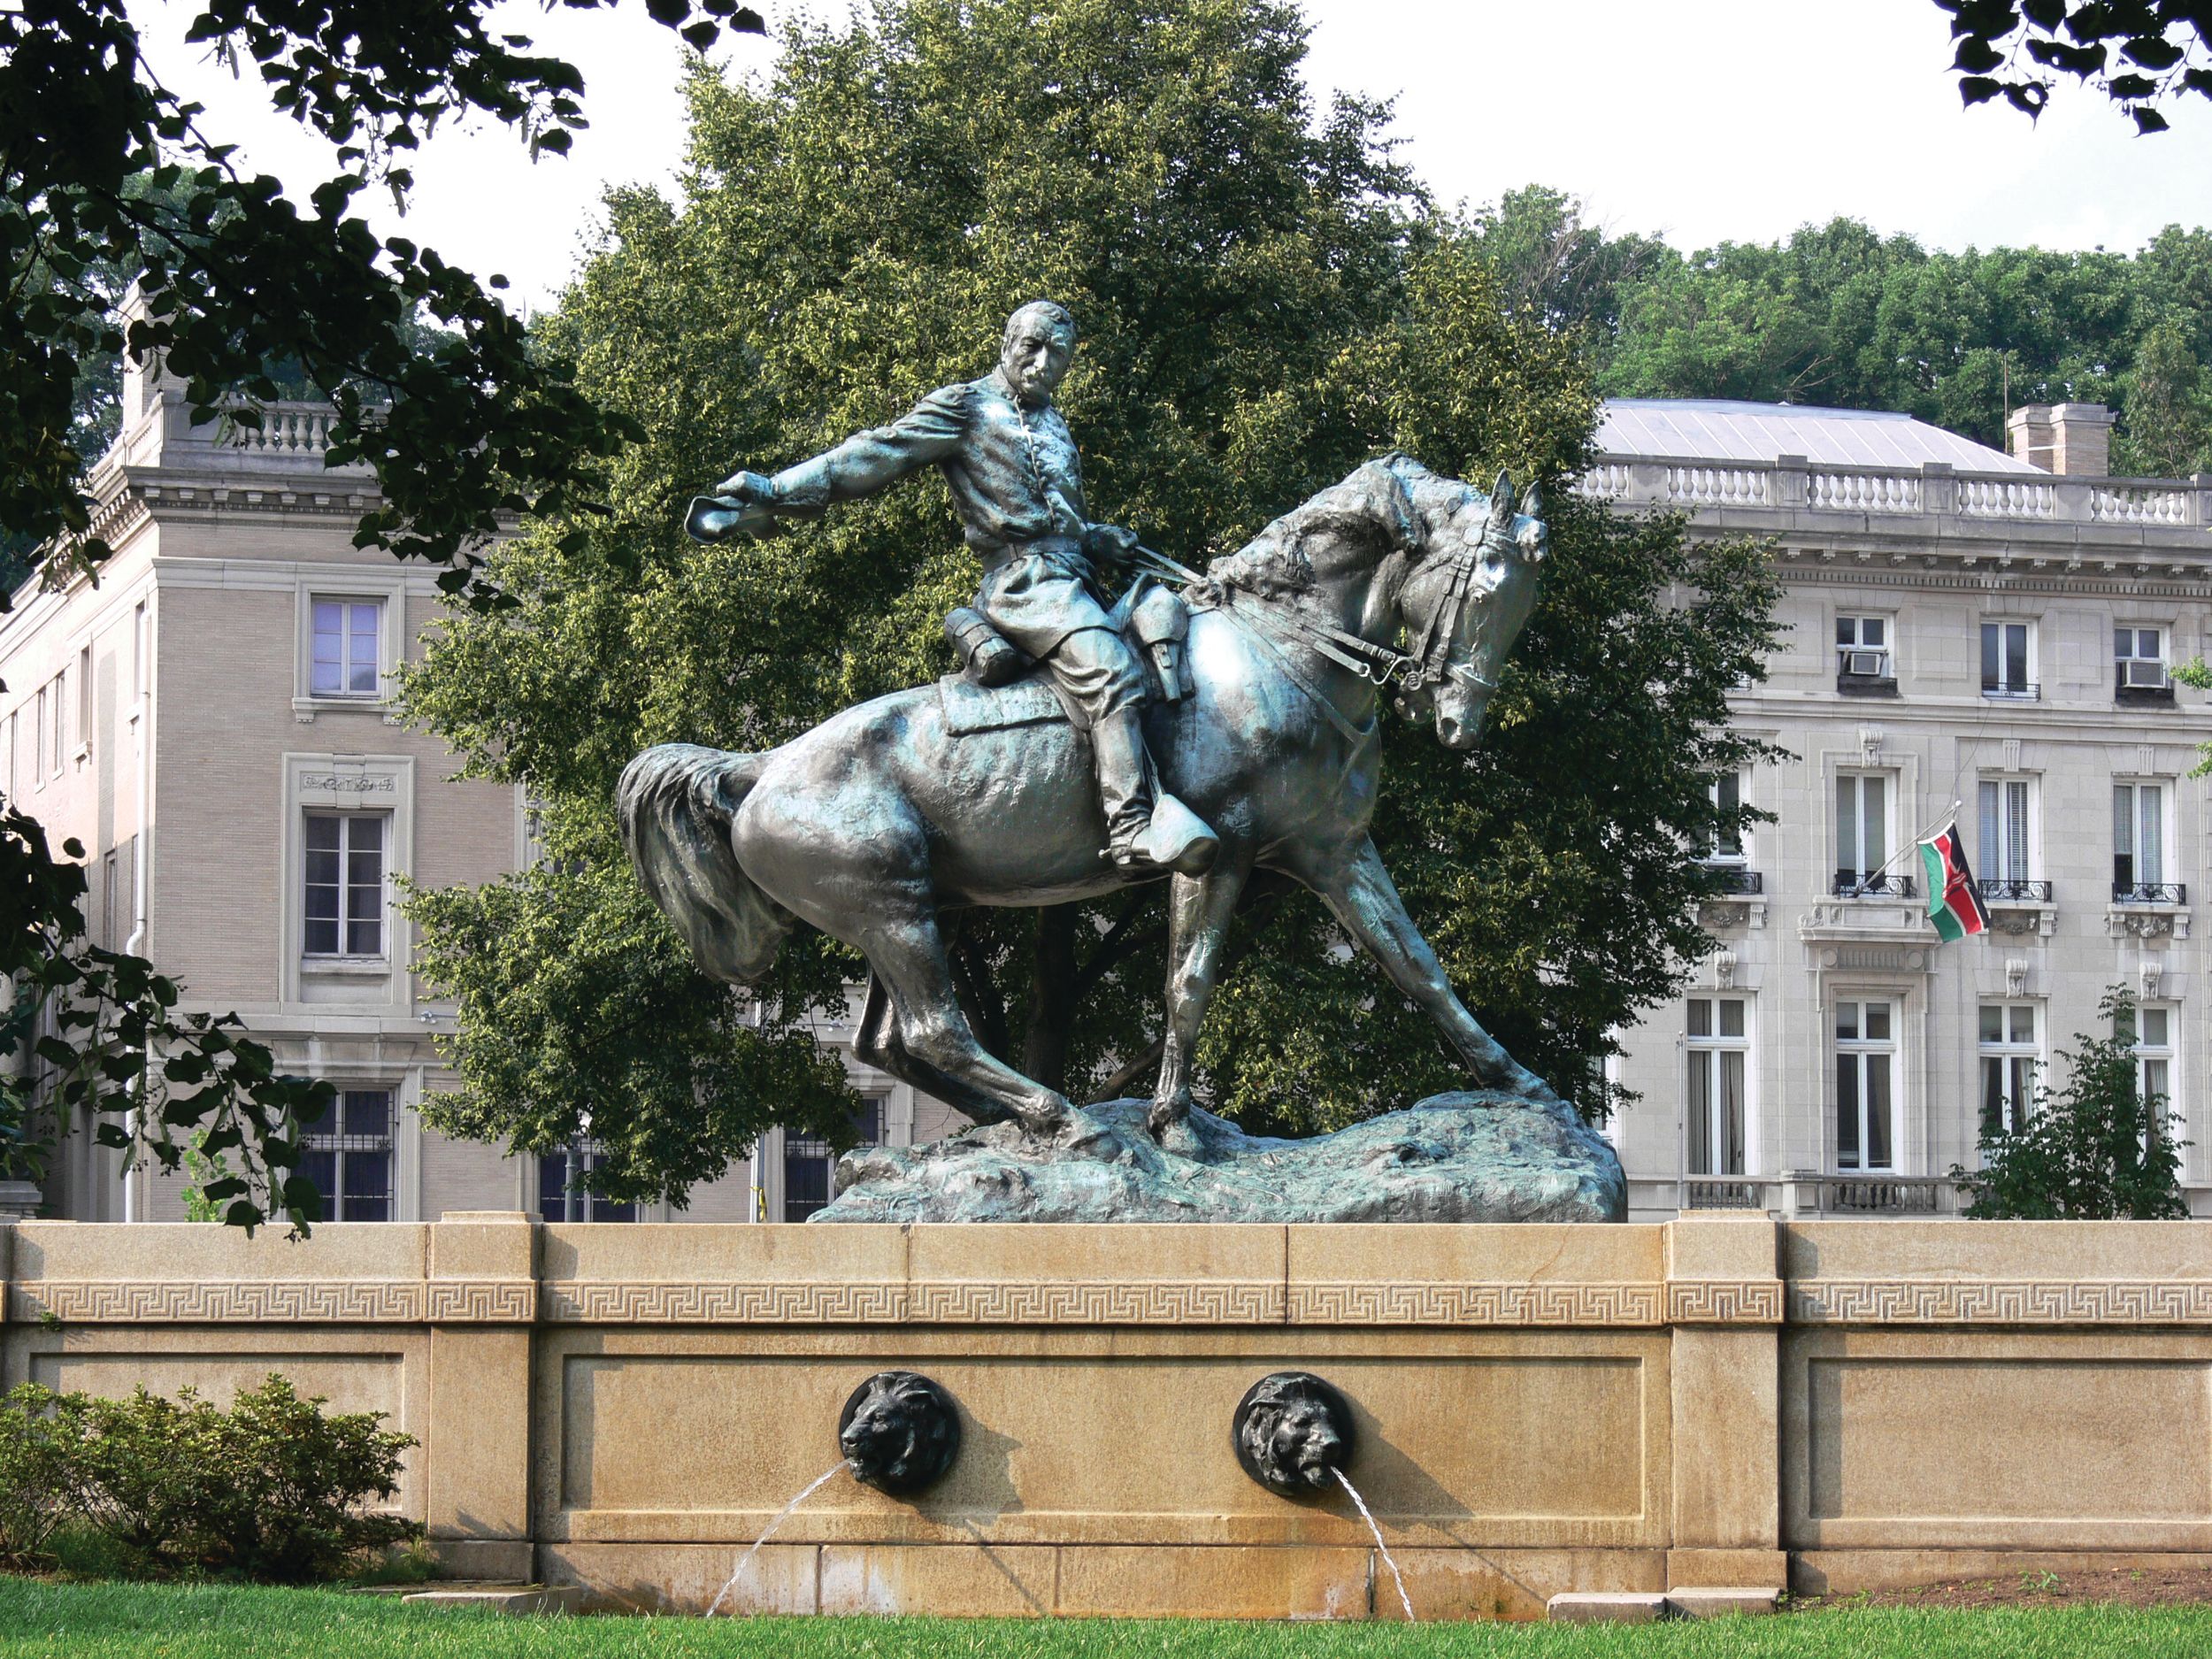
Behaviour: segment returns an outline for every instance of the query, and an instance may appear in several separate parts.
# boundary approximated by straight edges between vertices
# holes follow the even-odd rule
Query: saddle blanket
[[[1033,724],[1068,720],[1068,712],[1046,672],[1036,672],[1008,685],[994,688],[980,687],[959,674],[946,676],[936,682],[949,734],[964,735]]]

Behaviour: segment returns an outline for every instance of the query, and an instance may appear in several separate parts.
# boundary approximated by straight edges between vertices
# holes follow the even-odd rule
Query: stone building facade
[[[588,1144],[549,1158],[509,1158],[495,1148],[449,1141],[421,1127],[420,1102],[450,1081],[434,1041],[452,1013],[411,972],[411,926],[393,902],[398,879],[434,886],[491,881],[529,856],[527,813],[514,789],[450,778],[454,760],[437,740],[402,726],[388,702],[393,671],[436,617],[435,572],[350,544],[376,487],[367,470],[325,467],[326,408],[277,404],[261,433],[190,426],[178,386],[135,370],[126,377],[124,432],[91,478],[98,531],[116,549],[97,580],[21,592],[0,629],[0,788],[42,821],[56,846],[74,836],[88,856],[90,926],[96,942],[144,953],[184,985],[187,1010],[236,1013],[288,1069],[331,1080],[342,1091],[337,1112],[310,1141],[312,1166],[339,1218],[433,1220],[446,1210],[525,1210],[555,1219],[626,1218],[637,1212],[565,1194],[572,1161],[592,1156]],[[680,1211],[646,1206],[643,1219],[796,1219],[828,1196],[828,1148],[776,1133]],[[126,1179],[118,1156],[77,1134],[50,1172],[45,1214],[87,1221],[180,1217],[180,1183],[142,1168]],[[916,1133],[914,1092],[854,1062],[876,1133],[896,1143]],[[923,1137],[937,1133],[944,1108],[921,1102]]]
[[[1639,1216],[1711,1205],[1839,1215],[1944,1214],[1956,1207],[1947,1171],[1974,1164],[1984,1115],[2016,1119],[2076,1033],[2095,1030],[2105,988],[2122,984],[2141,1000],[2141,1074],[2170,1102],[2193,1209],[2212,1214],[2212,1041],[2201,924],[2212,826],[2196,767],[2212,725],[2205,695],[2173,684],[2171,666],[2212,651],[2212,480],[2118,480],[2103,476],[2109,416],[2095,405],[2016,411],[2007,455],[1900,416],[1740,404],[1623,402],[1609,406],[1589,488],[1626,511],[1682,510],[1698,532],[1774,537],[1784,592],[1768,679],[1734,698],[1737,720],[1792,757],[1717,783],[1776,817],[1735,844],[1701,850],[1731,875],[1736,891],[1703,918],[1720,944],[1685,995],[1627,1033],[1617,1078],[1640,1096],[1613,1124]],[[1929,921],[1916,841],[1955,817],[1991,918],[1987,934],[1942,944]]]

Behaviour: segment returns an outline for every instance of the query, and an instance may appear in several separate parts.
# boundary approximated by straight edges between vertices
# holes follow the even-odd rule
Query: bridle
[[[1479,539],[1423,561],[1406,578],[1408,583],[1430,571],[1440,559],[1447,561],[1445,597],[1430,612],[1409,652],[1376,643],[1344,629],[1311,621],[1286,599],[1221,583],[1228,591],[1260,601],[1263,623],[1297,639],[1320,655],[1385,693],[1395,686],[1400,699],[1451,679],[1486,693],[1495,690],[1495,682],[1468,665],[1446,661],[1472,592],[1476,572],[1485,551],[1510,551],[1515,544],[1508,525],[1492,520]],[[1188,584],[1210,580],[1147,547],[1135,551],[1158,566],[1157,573]]]

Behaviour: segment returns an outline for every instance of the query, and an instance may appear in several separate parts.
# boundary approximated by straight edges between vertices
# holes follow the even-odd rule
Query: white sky
[[[1309,74],[1314,86],[1394,97],[1405,157],[1442,202],[1479,204],[1533,181],[1582,196],[1597,223],[1663,235],[1681,248],[1786,236],[1794,227],[1845,214],[1945,249],[2004,244],[2132,250],[2166,224],[2212,225],[2212,104],[2199,98],[2171,112],[2173,131],[2145,139],[2096,91],[2064,84],[2038,125],[2001,105],[1962,111],[1950,73],[1947,18],[1925,0],[1304,0],[1315,28]],[[613,13],[544,15],[531,0],[504,0],[497,19],[583,69],[590,127],[570,156],[530,163],[518,137],[490,122],[476,132],[442,129],[420,154],[405,234],[479,274],[508,274],[516,297],[543,306],[568,279],[606,182],[671,180],[682,145],[681,43],[632,4]],[[269,108],[250,65],[240,81],[180,42],[193,0],[131,0],[157,73],[209,107],[204,126],[301,196],[330,171],[326,152]],[[740,69],[765,67],[773,45],[748,38],[720,53]],[[387,206],[371,217],[386,234],[401,227]],[[792,8],[764,0],[772,25]]]

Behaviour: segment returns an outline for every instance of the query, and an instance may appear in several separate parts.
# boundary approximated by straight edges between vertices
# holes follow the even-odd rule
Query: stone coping
[[[1656,1328],[1682,1325],[2212,1325],[2212,1223],[1774,1222],[1756,1214],[1695,1215],[1662,1225],[1509,1226],[547,1225],[517,1212],[490,1212],[426,1224],[326,1225],[302,1241],[265,1230],[254,1240],[211,1225],[21,1222],[6,1228],[7,1318],[16,1323],[164,1324],[1217,1325]]]

